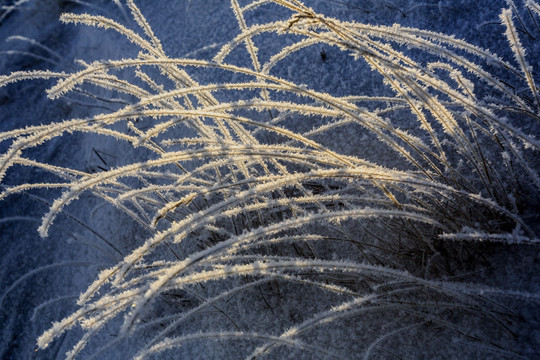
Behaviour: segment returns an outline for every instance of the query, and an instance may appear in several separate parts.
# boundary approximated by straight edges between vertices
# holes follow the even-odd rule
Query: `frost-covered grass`
[[[130,41],[130,52],[114,59],[82,60],[66,66],[55,60],[55,70],[23,70],[0,76],[0,87],[15,89],[20,80],[53,79],[46,96],[90,107],[84,116],[59,117],[1,132],[0,180],[4,183],[0,197],[5,203],[24,194],[47,204],[38,232],[46,238],[61,224],[62,216],[91,234],[90,245],[112,259],[78,297],[75,309],[39,334],[38,354],[70,333],[68,358],[255,358],[447,358],[452,357],[531,358],[538,354],[538,287],[519,263],[507,263],[512,256],[521,256],[526,264],[534,263],[538,250],[538,131],[540,104],[535,63],[525,47],[540,35],[538,4],[530,0],[518,5],[509,0],[499,12],[498,27],[506,57],[445,33],[401,25],[375,25],[324,14],[329,5],[292,0],[230,1],[226,42],[203,44],[180,57],[170,55],[135,2],[114,2],[118,20],[108,15],[65,13],[60,17],[68,33],[74,24],[107,29],[100,36],[120,36]],[[334,86],[309,76],[301,58],[314,51],[318,62],[340,61],[353,79],[370,79],[362,86]],[[84,168],[76,156],[60,161],[49,153],[54,145],[68,143],[73,136],[114,150],[89,150],[98,165]],[[25,280],[49,268],[80,264],[76,261],[37,268],[5,288],[0,303]],[[72,299],[66,294],[59,299],[44,299],[41,308]],[[115,216],[102,204],[110,204],[132,220]],[[125,245],[111,240],[118,233],[128,234]],[[110,217],[105,225],[94,220],[101,212]],[[41,46],[49,58],[54,60],[59,54]],[[391,2],[383,2],[385,7],[406,14]],[[168,37],[183,30],[166,28]],[[179,4],[189,14],[191,2]],[[527,286],[514,286],[517,278]]]

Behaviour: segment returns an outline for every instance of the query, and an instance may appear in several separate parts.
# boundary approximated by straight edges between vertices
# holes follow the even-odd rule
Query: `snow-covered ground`
[[[57,338],[47,349],[37,350],[36,339],[55,322],[76,311],[76,299],[94,280],[100,270],[111,267],[153,234],[121,211],[90,193],[85,193],[58,216],[47,238],[41,238],[37,230],[52,201],[62,194],[58,189],[39,189],[10,196],[0,202],[0,359],[62,359],[84,333],[77,326]],[[366,354],[365,344],[374,344],[373,358],[419,358],[462,359],[461,352],[480,358],[540,358],[540,311],[537,301],[516,296],[505,303],[503,329],[507,327],[513,339],[497,344],[477,340],[489,334],[485,324],[466,319],[466,311],[448,315],[457,324],[422,322],[429,337],[415,338],[416,325],[399,312],[383,311],[366,314],[361,323],[357,317],[347,318],[312,332],[304,342],[328,349],[337,349],[334,355],[355,360]],[[0,1],[4,8],[0,15],[0,76],[22,70],[46,70],[72,72],[78,69],[75,60],[121,59],[137,56],[138,49],[114,31],[58,22],[63,12],[101,14],[135,29],[136,25],[123,1],[90,0],[84,1],[48,0],[29,0],[11,9],[12,1]],[[501,9],[509,6],[505,0],[309,0],[305,3],[318,12],[341,20],[378,25],[397,24],[454,35],[472,44],[489,49],[505,59],[513,60],[499,17]],[[208,308],[182,325],[182,334],[217,331],[266,333],[278,336],[288,328],[306,321],[311,315],[328,310],[330,304],[339,304],[338,296],[315,289],[300,287],[276,280],[251,289]],[[135,0],[169,57],[211,60],[222,46],[239,33],[239,27],[228,0]],[[73,92],[52,101],[44,92],[54,84],[54,80],[31,80],[0,87],[0,132],[115,111],[122,100],[101,89],[92,89],[93,98]],[[317,91],[339,96],[364,94],[388,96],[393,94],[363,61],[354,61],[346,51],[326,45],[312,46],[290,56],[285,64],[275,68],[272,74]],[[466,260],[443,278],[495,287],[538,297],[540,293],[540,252],[537,244],[520,246],[490,245],[460,249]],[[29,158],[90,173],[101,172],[130,163],[134,157],[144,157],[145,153],[125,143],[93,134],[74,133],[61,136],[25,153]],[[360,157],[399,170],[403,161],[366,131],[337,128],[328,139],[316,139],[338,153]],[[252,339],[231,340],[224,337],[221,341],[194,341],[172,351],[156,355],[155,359],[245,359],[261,341]],[[530,17],[521,1],[515,0],[526,25],[518,25],[533,70],[540,68],[540,16]],[[154,316],[192,309],[202,300],[196,296],[216,296],[221,289],[204,290],[199,293],[169,293],[152,309]],[[48,172],[16,164],[3,180],[3,187],[31,181],[56,181]],[[143,341],[152,337],[153,327],[107,349],[98,359],[125,359]],[[262,357],[270,359],[331,358],[327,355],[300,348],[283,346]],[[247,25],[283,18],[282,9],[268,7],[252,13]],[[95,350],[115,339],[116,333],[105,331],[97,335],[79,358],[89,358]],[[192,76],[202,84],[230,81],[230,75],[193,69]],[[260,59],[267,59],[283,46],[268,40],[258,44]],[[230,64],[250,65],[249,55],[243,47],[226,58]],[[540,233],[538,207],[523,210],[528,226],[536,226],[536,234]],[[364,286],[363,281],[353,276],[338,281],[353,290]],[[463,324],[471,328],[461,342],[452,340],[452,331],[461,332]],[[303,122],[294,125],[298,131],[307,131],[313,125]],[[370,339],[369,333],[384,334],[387,325],[389,337]],[[536,136],[540,133],[537,122],[526,130]],[[0,142],[0,155],[8,150],[10,141]],[[123,319],[120,315],[110,326],[113,330]],[[396,326],[402,316],[407,326]],[[232,282],[240,287],[244,277]],[[322,257],[332,258],[331,248]],[[272,139],[271,135],[261,135],[261,139]]]

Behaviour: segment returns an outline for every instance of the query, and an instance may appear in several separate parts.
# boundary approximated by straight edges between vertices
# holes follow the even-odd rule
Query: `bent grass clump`
[[[519,340],[510,319],[516,316],[506,305],[507,298],[536,302],[539,296],[447,279],[459,273],[460,255],[451,251],[457,244],[504,243],[538,247],[537,228],[521,215],[538,200],[540,181],[536,159],[540,144],[531,130],[538,126],[540,112],[539,91],[515,24],[516,5],[502,10],[500,19],[517,66],[490,52],[445,34],[398,26],[378,26],[342,21],[324,16],[296,0],[253,1],[243,6],[236,0],[230,0],[240,33],[220,49],[212,60],[168,57],[144,16],[132,0],[126,3],[139,28],[134,31],[109,18],[86,14],[62,14],[62,22],[105,28],[122,34],[141,50],[136,58],[80,62],[81,70],[70,73],[43,71],[16,72],[0,78],[0,86],[26,79],[59,79],[46,93],[52,100],[74,91],[104,88],[124,98],[126,103],[111,112],[0,133],[0,140],[10,146],[0,157],[0,179],[5,179],[16,165],[46,170],[56,177],[56,182],[22,184],[3,188],[0,198],[37,189],[57,188],[63,191],[46,213],[38,230],[45,238],[59,213],[85,193],[91,193],[130,215],[152,234],[111,268],[105,269],[78,299],[78,310],[49,328],[37,341],[42,349],[67,330],[79,325],[85,333],[66,356],[73,359],[86,348],[94,359],[124,341],[138,337],[132,356],[139,360],[194,342],[213,340],[244,344],[242,355],[248,359],[301,350],[306,357],[350,358],[351,352],[320,343],[321,334],[349,328],[356,347],[352,354],[373,357],[386,344],[402,344],[401,336],[452,338],[471,352],[489,352],[501,357],[528,357],[527,350],[515,350],[509,345]],[[393,96],[366,93],[338,96],[315,90],[272,73],[305,48],[322,45],[337,47],[355,58],[355,66],[368,65],[370,70],[380,75]],[[125,142],[144,154],[121,166],[92,173],[30,159],[24,154],[56,138],[73,132],[91,133]],[[337,152],[330,140],[333,129],[348,128],[351,135],[366,131],[396,155],[394,159],[363,160],[361,149],[354,155]],[[292,309],[298,318],[281,318],[264,326],[240,320],[255,318],[259,315],[230,305],[229,300],[236,297],[251,301],[260,294],[268,308]],[[276,35],[284,39],[282,48],[267,59],[259,55],[258,39]],[[283,20],[248,25],[249,15],[269,6]],[[228,62],[228,57],[240,48],[245,50],[251,62],[242,66]],[[216,82],[200,84],[190,73],[195,70],[215,74]],[[104,331],[119,335],[107,344],[86,346]],[[168,298],[188,298],[190,306],[172,305]],[[301,132],[294,122],[309,121],[315,126]],[[537,15],[539,5],[527,0],[526,8]],[[185,324],[200,319],[199,332]],[[482,324],[480,333],[471,324]]]

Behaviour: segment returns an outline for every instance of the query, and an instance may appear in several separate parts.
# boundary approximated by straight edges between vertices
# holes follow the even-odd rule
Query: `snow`
[[[468,260],[454,272],[459,285],[447,289],[464,308],[476,292],[471,283],[482,283],[486,293],[508,289],[508,304],[516,313],[518,348],[509,350],[506,342],[498,353],[487,342],[465,342],[452,331],[453,325],[400,312],[398,305],[375,295],[345,301],[348,292],[373,286],[348,258],[332,259],[332,254],[355,250],[351,244],[315,248],[328,260],[274,261],[270,249],[289,240],[279,231],[334,216],[336,227],[352,217],[379,215],[398,216],[402,212],[365,209],[329,215],[321,211],[267,228],[264,233],[242,228],[219,246],[233,245],[248,248],[253,237],[278,233],[278,237],[267,241],[268,255],[265,261],[201,270],[174,278],[178,271],[220,249],[204,250],[187,234],[201,224],[209,224],[221,215],[218,207],[186,215],[177,227],[192,225],[179,234],[163,226],[164,218],[182,205],[203,202],[197,191],[189,192],[182,200],[165,204],[149,222],[156,230],[135,221],[121,209],[73,186],[69,190],[53,188],[26,192],[6,197],[0,204],[0,359],[63,359],[84,334],[79,324],[67,331],[57,324],[39,340],[43,347],[55,336],[46,349],[37,350],[37,339],[55,323],[80,309],[111,286],[100,271],[107,269],[117,280],[170,233],[184,248],[180,260],[161,272],[159,248],[150,257],[156,267],[155,280],[130,311],[115,318],[87,344],[79,358],[122,359],[141,350],[162,351],[152,358],[236,359],[271,350],[261,358],[280,359],[387,357],[393,352],[402,358],[459,358],[464,347],[481,358],[540,357],[540,254],[537,240],[516,232],[507,238],[494,234],[493,239],[506,243],[509,239],[522,245],[480,244],[472,255],[466,247],[457,249]],[[86,13],[109,17],[134,30],[137,26],[123,1],[89,0],[85,1],[28,0],[9,13],[0,11],[0,39],[22,36],[0,43],[0,75],[29,70],[77,72],[76,61],[117,60],[137,57],[138,48],[114,31],[59,22],[62,12]],[[490,50],[518,67],[540,69],[540,56],[529,56],[529,63],[515,63],[503,29],[498,23],[501,9],[508,6],[506,1],[446,0],[375,0],[353,1],[312,0],[305,3],[329,17],[375,25],[397,24],[451,35]],[[221,48],[239,34],[238,22],[228,0],[136,1],[168,57],[191,57],[207,63],[213,60]],[[125,100],[104,89],[92,89],[93,99],[59,87],[46,94],[56,81],[44,79],[19,82],[0,87],[0,132],[119,111]],[[393,92],[362,61],[356,61],[344,50],[324,44],[303,48],[275,66],[269,74],[335,97],[360,95],[393,96]],[[145,158],[150,152],[106,136],[68,131],[43,146],[28,150],[27,157],[87,172],[107,171],[112,180],[131,166],[134,182],[142,167],[131,165],[129,158]],[[363,127],[338,127],[320,136],[334,154],[358,156],[370,161],[383,160],[394,176],[418,181],[403,174],[404,161]],[[399,295],[410,290],[408,280],[425,284],[433,294],[432,303],[419,304],[427,307],[442,305],[439,280],[399,270],[374,271],[373,277],[396,278],[394,292]],[[249,75],[189,66],[190,75],[203,85],[229,81],[256,81]],[[482,317],[468,317],[450,307],[440,312],[464,327],[472,340],[490,335]],[[23,184],[29,179],[53,182],[59,180],[47,172],[16,164],[3,180],[3,186]],[[245,17],[246,25],[286,18],[284,8],[270,5]],[[264,35],[254,43],[263,64],[281,48],[274,45],[283,39],[279,34]],[[246,283],[242,277],[234,278],[222,288],[205,285],[204,280],[223,278],[234,272],[270,275],[269,281]],[[274,187],[269,180],[243,192],[231,188],[226,208]],[[230,67],[251,64],[250,55],[241,43],[225,58]],[[314,268],[319,280],[327,277],[330,291],[308,285],[301,268]],[[465,227],[443,241],[452,242],[482,238],[484,233]],[[539,54],[540,43],[520,33],[524,54]],[[540,233],[537,206],[523,211],[536,234]],[[288,133],[267,132],[260,139],[286,144]],[[306,121],[294,125],[302,134],[325,125]],[[132,337],[114,342],[120,328],[128,334],[133,324],[141,327]],[[132,288],[122,283],[126,303],[145,288]],[[298,251],[308,254],[318,238],[309,236]],[[210,235],[229,230],[207,228],[200,237],[215,245]],[[347,276],[334,281],[331,268],[347,268]],[[300,270],[294,274],[267,270],[285,265]],[[96,315],[113,316],[123,303],[110,302],[110,313]],[[181,290],[166,286],[171,282],[194,284]],[[538,123],[522,130],[538,137]],[[404,135],[415,122],[403,118]],[[88,328],[100,324],[89,311]],[[411,337],[419,327],[431,337]],[[148,304],[162,288],[166,289],[158,302]],[[527,91],[533,80],[529,78],[518,91]],[[0,142],[1,155],[9,149],[9,142]],[[287,96],[277,92],[274,101],[288,101]],[[199,310],[201,296],[212,305]],[[470,199],[487,204],[488,200],[472,194]],[[241,208],[227,208],[229,216],[237,215]],[[306,154],[306,162],[315,163],[316,155]],[[224,189],[220,181],[208,189]],[[538,39],[540,31],[531,25],[530,29]],[[418,212],[416,220],[431,221]],[[8,51],[33,52],[37,57]],[[40,227],[43,216],[51,226]],[[147,160],[153,165],[168,158]],[[293,183],[297,175],[280,181]],[[288,129],[292,119],[282,119]],[[356,309],[344,317],[344,309]],[[307,103],[298,106],[309,111]]]

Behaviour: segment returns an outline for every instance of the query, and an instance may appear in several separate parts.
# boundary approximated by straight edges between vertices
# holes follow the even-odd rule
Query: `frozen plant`
[[[500,23],[514,59],[506,59],[450,35],[397,25],[379,26],[341,20],[323,15],[297,0],[230,1],[239,32],[210,59],[170,57],[133,0],[125,1],[136,24],[135,30],[102,15],[64,13],[61,22],[105,28],[125,36],[138,50],[137,56],[116,60],[80,61],[76,72],[21,71],[0,77],[0,86],[27,79],[56,79],[46,95],[53,100],[75,91],[90,96],[101,88],[118,99],[116,108],[94,115],[1,132],[0,142],[10,144],[0,158],[0,180],[10,178],[19,166],[48,171],[51,181],[22,183],[3,187],[0,199],[39,189],[61,189],[42,221],[38,232],[45,238],[60,213],[84,194],[89,192],[128,214],[150,234],[111,267],[103,270],[77,301],[78,308],[38,337],[41,350],[69,329],[80,326],[82,334],[65,358],[102,358],[109,350],[127,343],[126,352],[135,359],[173,357],[193,343],[221,340],[222,358],[281,358],[293,352],[299,358],[382,358],[389,351],[446,354],[450,351],[506,358],[528,358],[538,349],[519,338],[528,321],[516,314],[515,303],[535,307],[539,295],[453,280],[464,260],[462,250],[479,252],[502,243],[538,251],[537,225],[527,215],[537,206],[540,183],[538,168],[540,98],[535,70],[530,64],[517,27],[518,8],[511,0],[500,14]],[[321,91],[282,76],[282,65],[308,47],[332,47],[350,55],[355,68],[368,67],[389,91],[385,95],[363,92],[343,95]],[[35,159],[32,150],[71,133],[89,133],[118,140],[133,147],[133,153],[123,165],[92,173]],[[350,137],[366,134],[393,156],[365,159],[361,149],[352,154],[341,152],[331,140],[336,129],[346,129]],[[524,4],[534,22],[539,20],[539,5],[530,0]],[[422,340],[421,345],[411,350],[405,344]],[[266,307],[249,306],[263,298]],[[266,20],[265,13],[281,19]]]

